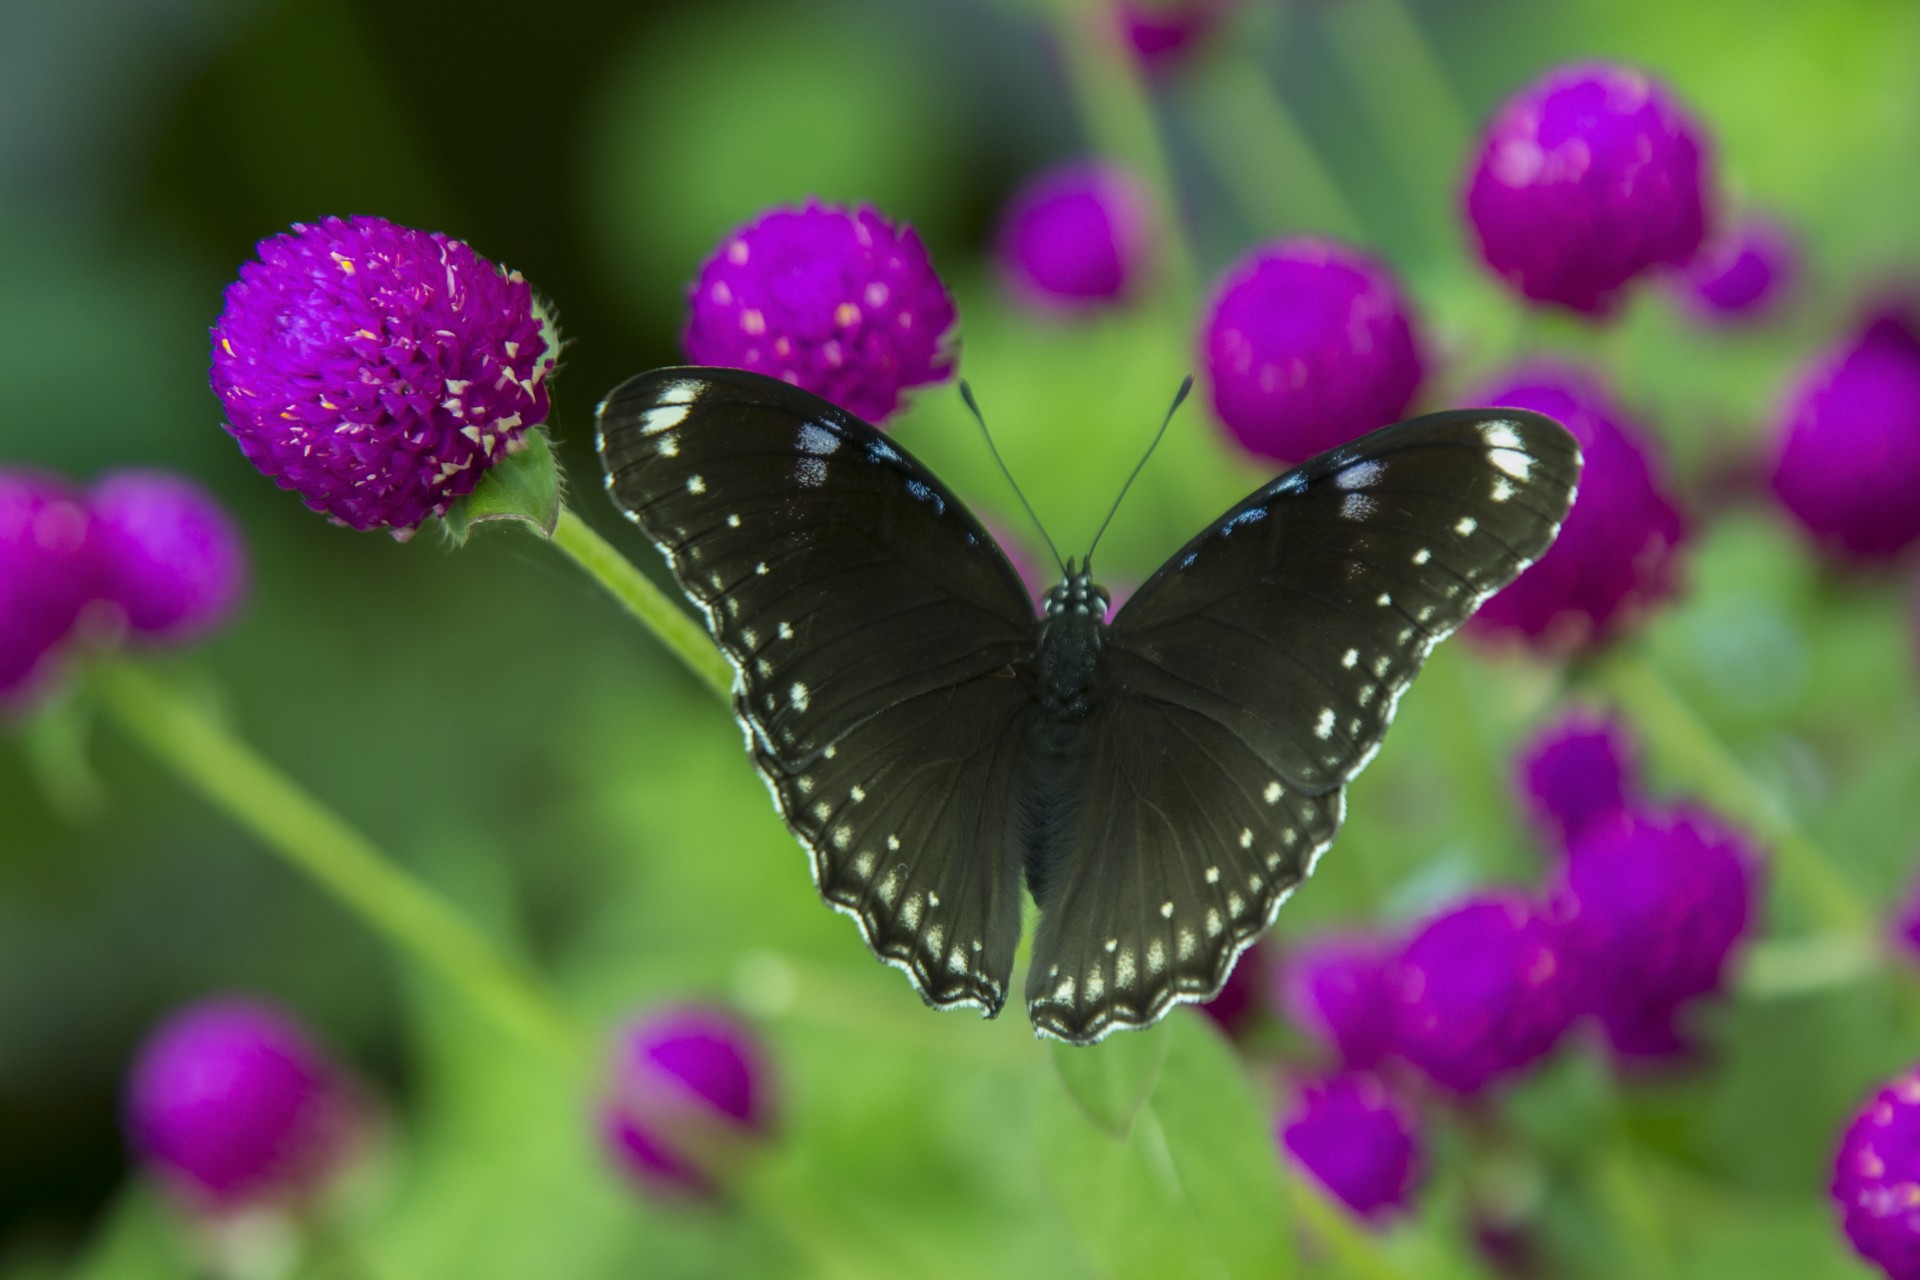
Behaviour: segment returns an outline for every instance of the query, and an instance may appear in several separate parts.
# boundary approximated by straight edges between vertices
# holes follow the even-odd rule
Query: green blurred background
[[[1193,294],[1082,324],[1035,323],[999,293],[985,255],[996,210],[1022,176],[1088,149],[1090,135],[1039,6],[954,0],[668,5],[79,0],[0,8],[0,457],[85,477],[128,463],[174,466],[213,487],[246,527],[258,577],[245,618],[208,650],[168,664],[266,753],[549,972],[579,1011],[603,1026],[658,999],[737,999],[762,1016],[775,1049],[786,1135],[777,1158],[819,1232],[881,1249],[904,1274],[1090,1275],[1127,1267],[1090,1246],[1036,1152],[1058,1084],[1016,1009],[995,1024],[929,1013],[818,900],[724,713],[584,578],[525,535],[488,530],[461,552],[333,529],[252,472],[225,435],[206,383],[206,329],[253,242],[305,217],[366,212],[463,237],[553,298],[568,336],[553,425],[583,513],[651,571],[657,560],[602,502],[589,437],[593,402],[628,373],[676,360],[684,284],[723,233],[776,201],[861,199],[917,226],[961,305],[962,361],[1005,452],[1063,551],[1083,546],[1192,359]],[[1349,235],[1402,270],[1433,339],[1432,405],[1516,352],[1559,348],[1603,364],[1667,448],[1684,492],[1735,470],[1784,386],[1865,293],[1920,263],[1920,9],[1905,0],[1367,0],[1295,6],[1247,0],[1226,36],[1154,89],[1203,281],[1258,239],[1300,229]],[[757,1219],[647,1205],[602,1168],[576,1094],[104,726],[88,748],[106,793],[92,813],[61,813],[38,785],[30,751],[0,741],[0,1276],[193,1274],[178,1232],[125,1166],[116,1111],[121,1072],[144,1030],[183,1001],[235,988],[274,996],[311,1020],[372,1083],[388,1114],[388,1151],[356,1220],[369,1263],[343,1274],[434,1276],[812,1274],[822,1256]],[[1855,1276],[1822,1193],[1837,1125],[1873,1081],[1920,1056],[1920,1018],[1897,976],[1791,998],[1739,998],[1720,1011],[1705,1069],[1619,1093],[1577,1053],[1527,1083],[1509,1110],[1520,1156],[1448,1161],[1419,1218],[1387,1241],[1408,1275],[1478,1275],[1458,1220],[1464,1196],[1512,1202],[1545,1242],[1546,1273],[1780,1277]],[[1668,78],[1713,132],[1732,203],[1780,215],[1803,237],[1806,281],[1787,315],[1762,331],[1703,335],[1651,297],[1603,336],[1527,318],[1479,274],[1453,210],[1470,131],[1509,93],[1559,61],[1626,59]],[[1768,513],[1736,507],[1702,516],[1685,598],[1636,643],[1876,903],[1905,883],[1920,836],[1920,749],[1905,581],[1827,575]],[[1353,788],[1348,832],[1276,932],[1409,917],[1471,883],[1535,878],[1540,865],[1505,785],[1511,745],[1564,695],[1562,672],[1452,647],[1439,654],[1372,771]],[[1260,477],[1190,408],[1114,525],[1107,566],[1135,580]],[[949,389],[926,392],[896,430],[971,503],[1022,529]],[[1778,877],[1768,927],[1789,936],[1808,920]],[[1325,174],[1294,167],[1289,118]],[[1655,756],[1661,786],[1684,794],[1694,781]]]

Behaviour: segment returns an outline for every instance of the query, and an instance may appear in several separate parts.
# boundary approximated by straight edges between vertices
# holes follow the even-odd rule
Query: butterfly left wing
[[[1519,410],[1442,413],[1388,427],[1303,464],[1252,494],[1170,559],[1121,609],[1108,633],[1101,700],[1089,725],[1097,743],[1077,821],[1048,853],[1027,994],[1036,1028],[1065,1041],[1088,1044],[1114,1027],[1147,1025],[1177,1001],[1205,999],[1218,992],[1239,953],[1270,924],[1285,896],[1331,842],[1342,813],[1342,787],[1373,757],[1402,694],[1433,646],[1549,547],[1572,501],[1581,461],[1573,438],[1552,420]]]
[[[787,824],[810,852],[815,886],[828,903],[854,917],[874,954],[904,970],[930,1005],[977,1005],[992,1016],[1005,1000],[1021,923],[1018,863],[1006,845],[1009,774],[1027,697],[1013,670],[1032,644],[1033,604],[1016,573],[979,522],[906,450],[820,397],[766,376],[729,369],[679,368],[643,373],[610,393],[599,410],[600,447],[609,493],[661,550],[735,671],[734,702],[752,754]]]

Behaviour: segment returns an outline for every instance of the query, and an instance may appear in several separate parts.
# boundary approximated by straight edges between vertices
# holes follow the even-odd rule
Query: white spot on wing
[[[1330,708],[1323,708],[1318,719],[1315,729],[1316,736],[1323,740],[1330,739],[1335,725],[1335,712]]]
[[[1249,828],[1243,828],[1240,837],[1240,844],[1242,848],[1250,848],[1253,842],[1253,831]]]
[[[1424,547],[1417,550],[1412,557],[1412,562],[1417,565],[1423,565],[1427,563],[1431,560],[1431,553],[1429,549]]]
[[[831,454],[839,448],[841,441],[836,435],[815,423],[805,423],[799,429],[797,443],[799,448],[809,454],[823,457]]]
[[[804,487],[818,487],[826,482],[827,464],[819,457],[809,456],[799,459],[795,467],[795,477],[797,482]]]
[[[1517,434],[1507,422],[1490,422],[1482,426],[1481,431],[1483,439],[1490,448],[1514,450],[1522,448],[1522,442]]]
[[[1516,450],[1495,448],[1489,451],[1488,459],[1498,469],[1517,480],[1525,481],[1529,478],[1532,460],[1527,454]]]
[[[1463,516],[1454,526],[1456,534],[1463,537],[1470,536],[1477,528],[1477,522],[1472,516]]]
[[[689,414],[691,399],[686,402],[659,404],[642,414],[642,434],[650,436],[667,431],[679,425]],[[672,392],[676,387],[669,387],[667,391]]]
[[[1384,469],[1381,463],[1369,460],[1356,463],[1335,474],[1333,478],[1336,486],[1342,490],[1349,491],[1367,488],[1377,482]]]
[[[1504,502],[1510,499],[1516,491],[1511,483],[1503,477],[1496,477],[1492,486],[1490,495],[1493,502]]]
[[[1354,668],[1358,661],[1358,650],[1349,648],[1344,654],[1342,658],[1342,663],[1343,667],[1350,670]]]
[[[703,495],[706,491],[706,485],[703,478],[699,474],[690,475],[686,483],[687,492],[696,495]]]
[[[1217,884],[1220,879],[1220,872],[1217,865],[1207,867],[1205,873],[1205,879],[1208,884]]]
[[[1371,517],[1377,509],[1377,503],[1371,496],[1359,493],[1349,493],[1342,500],[1340,512],[1342,518],[1352,521],[1363,521]]]
[[[1283,788],[1278,781],[1268,783],[1262,796],[1269,805],[1277,804],[1283,793]]]
[[[1174,913],[1175,905],[1173,901],[1169,900],[1161,904],[1160,913],[1163,918],[1170,919]]]
[[[805,684],[800,682],[794,682],[788,691],[790,704],[798,711],[804,712],[809,709],[810,701],[809,690]]]

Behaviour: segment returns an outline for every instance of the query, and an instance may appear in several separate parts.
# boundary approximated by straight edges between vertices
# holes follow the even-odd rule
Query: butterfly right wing
[[[816,885],[827,902],[855,916],[876,955],[906,970],[925,999],[936,1005],[975,1004],[993,1013],[1004,999],[1021,918],[1016,863],[1005,838],[1009,728],[1030,702],[1014,670],[1032,644],[1033,606],[1019,578],[984,528],[921,464],[871,426],[789,383],[738,370],[682,368],[642,374],[617,388],[599,407],[600,449],[611,497],[657,544],[736,672],[734,700],[754,757],[790,827],[811,852]]]

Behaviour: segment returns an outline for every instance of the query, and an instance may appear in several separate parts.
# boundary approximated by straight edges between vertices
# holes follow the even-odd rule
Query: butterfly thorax
[[[1039,699],[1049,718],[1077,722],[1089,712],[1105,639],[1105,617],[1110,599],[1104,589],[1094,583],[1084,567],[1076,571],[1070,558],[1063,580],[1048,592],[1039,629],[1035,659]]]

